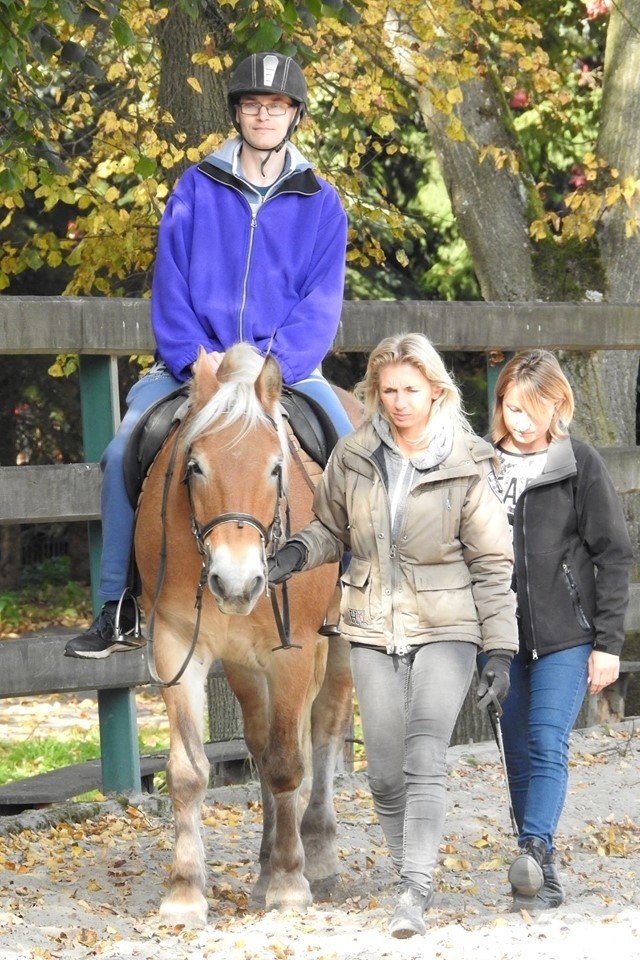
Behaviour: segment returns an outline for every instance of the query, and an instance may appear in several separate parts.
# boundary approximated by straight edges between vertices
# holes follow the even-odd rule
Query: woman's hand
[[[595,694],[611,684],[618,678],[620,669],[620,660],[619,656],[611,654],[601,651],[593,650],[590,655],[588,662],[588,690],[590,694]]]

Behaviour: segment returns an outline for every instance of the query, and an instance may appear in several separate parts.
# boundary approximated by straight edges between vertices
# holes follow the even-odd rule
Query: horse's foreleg
[[[308,804],[302,820],[301,833],[306,859],[305,874],[317,899],[325,899],[331,896],[339,869],[336,840],[337,826],[333,798],[334,775],[338,758],[344,746],[344,739],[351,715],[353,691],[350,664],[350,648],[347,642],[339,638],[331,638],[329,645],[324,682],[313,704],[311,718],[312,756],[312,788]]]
[[[266,908],[305,908],[312,903],[311,889],[304,873],[305,854],[300,835],[299,794],[306,770],[304,742],[309,726],[310,701],[319,687],[316,672],[316,637],[302,649],[285,653],[274,672],[269,675],[270,711],[269,735],[263,755],[263,772],[265,785],[272,795],[275,821],[270,861],[270,879],[266,894]]]
[[[203,747],[204,705],[206,670],[203,665],[192,662],[177,686],[162,689],[170,724],[170,750],[167,768],[167,783],[173,807],[175,831],[174,857],[169,880],[169,892],[162,902],[160,916],[162,921],[173,924],[181,923],[190,926],[203,926],[207,921],[207,904],[204,894],[206,879],[205,859],[202,835],[201,808],[209,778],[209,763]],[[176,671],[162,670],[161,675],[173,675]]]
[[[268,882],[265,893],[265,904],[267,909],[306,908],[313,900],[309,884],[304,874],[305,854],[299,831],[299,792],[305,771],[304,756],[300,744],[291,740],[291,729],[279,729],[277,722],[270,732],[269,743],[265,752],[263,797],[268,794],[270,810],[272,816],[270,852],[268,870],[263,873]],[[294,732],[298,726],[294,717],[291,721]]]
[[[275,828],[275,807],[272,794],[265,780],[263,758],[267,742],[269,726],[269,694],[265,675],[243,665],[224,660],[223,665],[228,682],[241,706],[243,718],[243,733],[246,744],[256,765],[260,779],[262,802],[262,834],[259,858],[259,875],[252,891],[252,901],[255,906],[265,906],[266,896],[271,877],[271,852],[273,847]]]

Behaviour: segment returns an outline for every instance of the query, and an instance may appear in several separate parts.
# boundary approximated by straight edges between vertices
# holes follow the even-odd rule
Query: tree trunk
[[[217,3],[207,3],[195,19],[187,15],[176,2],[171,2],[168,15],[159,26],[158,38],[162,56],[162,65],[158,96],[159,107],[173,118],[174,124],[167,122],[162,132],[166,139],[172,140],[175,128],[186,134],[186,141],[175,145],[181,149],[198,148],[211,133],[226,133],[231,126],[226,99],[226,74],[212,70],[207,64],[195,64],[191,58],[206,51],[210,57],[224,57],[229,41],[227,23]],[[180,173],[192,162],[186,156],[176,167]],[[188,81],[192,78],[198,82],[201,92],[193,88]]]
[[[452,140],[445,131],[450,119],[432,107],[430,92],[423,87],[417,91],[417,100],[443,175],[459,230],[468,247],[483,298],[487,300],[528,300],[542,298],[534,268],[534,250],[529,235],[530,206],[539,207],[532,179],[523,169],[523,162],[506,116],[506,104],[491,75],[487,73],[462,86],[464,98],[454,112],[468,136],[464,141]],[[514,171],[507,162],[499,169],[490,156],[480,162],[480,149],[492,144],[502,154],[518,158],[519,169]]]

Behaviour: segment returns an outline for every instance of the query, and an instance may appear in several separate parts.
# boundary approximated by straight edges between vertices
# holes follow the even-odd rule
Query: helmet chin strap
[[[266,152],[266,155],[260,164],[260,170],[263,177],[265,176],[265,168],[271,156],[276,153],[280,152],[283,148],[287,142],[288,136],[285,136],[281,142],[275,147]]]

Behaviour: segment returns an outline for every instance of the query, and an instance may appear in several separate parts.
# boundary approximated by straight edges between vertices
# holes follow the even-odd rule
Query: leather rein
[[[266,597],[270,599],[280,642],[273,650],[299,648],[300,645],[291,643],[290,628],[290,614],[287,582],[282,583],[282,613],[278,603],[276,587],[268,582],[268,558],[275,556],[282,539],[288,537],[290,532],[290,510],[283,484],[282,468],[278,466],[278,484],[273,519],[267,528],[254,515],[240,512],[228,512],[220,514],[201,525],[196,516],[191,486],[192,472],[189,467],[189,457],[187,451],[187,466],[182,482],[186,486],[189,502],[191,531],[202,561],[195,599],[196,619],[190,645],[182,665],[171,680],[165,681],[158,676],[153,663],[149,661],[148,668],[154,684],[164,687],[176,685],[182,677],[195,651],[200,631],[202,608],[202,599],[207,582],[208,558],[206,539],[217,526],[228,523],[235,523],[240,529],[247,525],[256,530],[260,537],[262,548]],[[161,510],[162,536],[159,564],[152,607],[149,619],[148,640],[152,644],[156,609],[164,579],[167,557],[166,526],[166,509],[169,489],[175,468],[179,437],[176,436],[170,459],[165,472]],[[282,523],[283,503],[285,519],[284,530]]]

